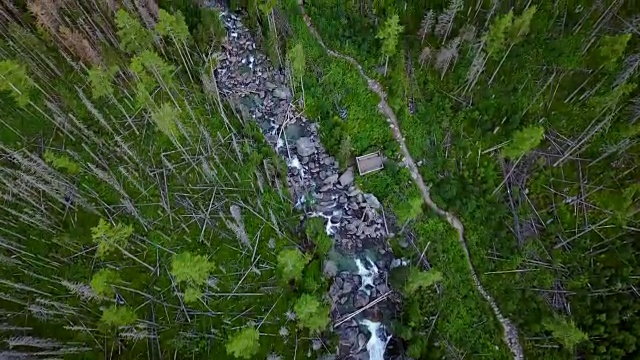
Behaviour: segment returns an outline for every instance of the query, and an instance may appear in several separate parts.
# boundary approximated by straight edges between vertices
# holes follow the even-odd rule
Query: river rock
[[[338,174],[335,174],[331,175],[326,178],[325,178],[323,182],[326,184],[330,184],[331,185],[338,181]]]
[[[316,149],[315,145],[311,140],[310,138],[306,137],[300,137],[296,142],[296,149],[299,155],[303,157],[307,157],[312,155],[316,153]]]
[[[365,200],[368,206],[369,206],[374,209],[380,209],[382,206],[378,199],[372,194],[366,193],[368,194],[364,194]]]
[[[340,176],[339,181],[342,186],[346,186],[352,183],[354,179],[354,172],[353,167],[350,167]]]
[[[277,98],[282,100],[286,100],[290,98],[291,97],[291,93],[290,90],[284,87],[277,87],[277,88],[273,90],[273,95]]]
[[[361,308],[365,306],[369,303],[369,296],[365,293],[361,291],[359,291],[355,297],[354,300],[354,306],[357,308]]]

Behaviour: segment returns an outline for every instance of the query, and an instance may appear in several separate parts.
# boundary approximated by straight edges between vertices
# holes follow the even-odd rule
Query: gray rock
[[[379,209],[381,208],[381,204],[377,198],[372,194],[364,194],[365,199],[367,204],[372,208],[375,209]]]
[[[335,262],[330,260],[325,260],[324,262],[323,271],[324,275],[330,278],[336,277],[338,270],[337,266]]]
[[[314,143],[312,142],[310,138],[306,137],[300,137],[296,142],[296,148],[299,155],[303,157],[307,157],[313,155],[316,151],[316,147]],[[313,162],[311,166],[312,168],[313,166]]]
[[[381,294],[384,294],[388,292],[389,290],[389,286],[384,283],[382,283],[376,286],[377,291]]]
[[[347,281],[346,280],[343,284],[341,292],[343,294],[347,294],[351,292],[353,290],[354,286],[351,282]]]
[[[338,174],[333,174],[324,179],[324,184],[334,184],[337,180],[338,182]]]
[[[291,93],[289,89],[284,87],[279,87],[273,90],[273,95],[277,98],[282,100],[286,100],[290,98],[291,97]]]
[[[326,192],[332,189],[332,184],[327,184],[325,185],[321,188],[320,188],[319,192],[324,193],[322,192]]]
[[[353,167],[350,167],[340,176],[339,181],[342,186],[346,186],[352,183],[354,179],[354,172]]]
[[[355,295],[354,302],[354,306],[357,308],[361,308],[365,306],[369,303],[369,296],[365,293],[361,291],[360,290],[356,296]]]
[[[351,354],[357,354],[363,349],[366,344],[367,340],[367,336],[362,333],[359,333],[357,337],[355,342],[352,345],[350,350]]]
[[[276,89],[277,87],[277,85],[276,85],[271,82],[268,81],[266,82],[265,83],[266,88],[270,91]]]
[[[358,336],[358,351],[362,350],[366,345],[367,341],[367,337],[365,334],[361,333]]]

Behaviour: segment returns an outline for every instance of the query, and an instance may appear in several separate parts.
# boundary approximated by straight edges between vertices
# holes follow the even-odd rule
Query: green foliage
[[[163,9],[159,9],[158,21],[154,28],[160,36],[169,37],[178,45],[185,45],[190,35],[184,16],[179,11],[174,14],[171,14]]]
[[[540,144],[544,136],[544,128],[537,126],[530,126],[517,131],[513,135],[511,142],[502,149],[502,155],[511,159],[517,159],[528,153]]]
[[[396,52],[398,43],[398,38],[404,27],[400,24],[399,17],[396,13],[387,19],[384,24],[379,30],[376,37],[382,41],[382,54],[387,57],[393,56]]]
[[[260,347],[259,340],[260,334],[258,330],[252,327],[248,327],[230,336],[225,346],[227,354],[233,355],[235,358],[244,359],[252,359],[258,352]]]
[[[421,288],[426,288],[442,280],[442,274],[439,272],[434,270],[426,271],[422,271],[416,268],[412,268],[409,273],[406,283],[403,290],[406,295],[413,295]]]
[[[307,220],[306,227],[306,233],[308,237],[316,246],[316,251],[322,256],[326,255],[333,245],[333,241],[330,236],[326,234],[326,230],[322,218],[316,217]]]
[[[628,95],[636,89],[637,85],[636,83],[628,83],[626,82],[617,86],[611,90],[607,90],[592,97],[588,100],[588,104],[593,107],[597,112],[601,111],[605,109],[615,109],[618,107],[619,103],[626,99]]]
[[[150,91],[160,85],[167,86],[171,85],[173,81],[172,78],[176,67],[162,59],[156,52],[149,50],[144,50],[132,58],[129,68],[131,72],[135,75],[144,88]]]
[[[313,333],[317,333],[325,329],[330,321],[329,313],[330,309],[328,305],[323,304],[312,295],[304,294],[295,302],[294,308],[297,318],[299,327],[303,328],[307,328]]]
[[[96,255],[99,257],[104,257],[117,248],[125,248],[127,245],[130,238],[133,233],[133,227],[129,225],[118,224],[114,226],[108,223],[108,222],[101,218],[97,226],[91,228],[92,240],[98,245]]]
[[[196,303],[201,299],[203,295],[203,291],[201,289],[194,287],[187,287],[184,292],[183,297],[184,302],[189,304]]]
[[[195,255],[189,252],[183,252],[173,256],[171,263],[171,273],[177,282],[189,285],[200,286],[205,284],[211,272],[215,268],[215,264],[211,263],[204,255]]]
[[[120,40],[120,49],[128,53],[138,53],[149,49],[153,47],[153,34],[140,23],[137,19],[133,17],[125,10],[121,8],[117,12],[115,20],[117,28],[117,33]]]
[[[296,248],[292,249],[286,249],[279,252],[277,259],[277,268],[280,275],[283,280],[288,281],[292,280],[297,281],[301,279],[303,274],[304,269],[309,260],[307,256],[303,254]]]
[[[493,57],[500,57],[506,46],[510,43],[513,45],[522,41],[530,31],[530,25],[537,10],[537,6],[533,5],[524,10],[520,16],[514,17],[513,11],[499,16],[494,20],[484,38],[487,45],[487,53]]]
[[[29,104],[29,93],[34,84],[30,77],[28,75],[25,66],[13,60],[0,60],[0,91],[9,91],[13,99],[19,106],[24,107]]]
[[[488,31],[485,35],[484,39],[486,42],[487,53],[491,56],[496,57],[500,57],[506,46],[507,42],[507,35],[512,25],[514,17],[513,10],[508,13],[498,16],[491,24]]]
[[[606,69],[611,70],[615,69],[618,61],[624,53],[628,43],[631,38],[631,33],[612,36],[606,35],[601,38],[598,43],[597,50],[602,62]]]
[[[101,296],[107,297],[111,297],[115,295],[112,285],[120,281],[120,277],[119,273],[111,269],[103,268],[93,275],[90,284],[93,291],[97,294]]]
[[[52,166],[54,168],[58,170],[62,170],[74,175],[78,174],[81,170],[80,166],[77,163],[67,156],[63,154],[57,154],[49,150],[46,150],[43,156],[45,162]]]
[[[422,212],[424,201],[421,195],[417,194],[412,196],[411,196],[409,200],[401,203],[396,207],[396,213],[399,222],[403,224],[408,221],[416,219]]]
[[[574,322],[563,318],[557,317],[553,319],[547,318],[543,321],[543,325],[547,331],[550,331],[555,339],[559,342],[567,349],[574,350],[576,346],[585,341],[588,340],[588,336],[575,326]]]
[[[177,121],[180,117],[180,113],[176,107],[169,103],[163,103],[162,105],[151,113],[151,117],[158,128],[164,134],[169,137],[177,137],[181,134],[178,129]]]
[[[310,262],[305,268],[303,272],[302,289],[305,292],[312,294],[319,292],[324,292],[326,289],[326,282],[323,276],[322,266],[322,262],[319,258]]]
[[[219,11],[212,9],[202,9],[202,17],[201,22],[198,26],[193,36],[201,53],[209,53],[210,49],[215,46],[220,44],[222,40],[226,37],[227,33],[223,23],[222,23]]]
[[[299,77],[304,76],[306,64],[305,59],[304,51],[302,43],[298,43],[288,51],[287,54],[294,76]]]
[[[530,30],[530,25],[533,18],[537,11],[537,6],[533,5],[525,9],[523,13],[519,16],[514,19],[510,29],[512,42],[516,43],[522,41],[526,37]]]
[[[101,66],[95,66],[88,70],[88,75],[89,81],[91,85],[92,96],[95,100],[103,97],[111,97],[114,93],[114,89],[112,83],[113,78],[115,74],[119,71],[119,67],[117,66],[112,66],[106,69]]]
[[[338,159],[341,165],[345,165],[352,161],[353,151],[351,142],[351,138],[349,135],[345,135],[340,142],[338,155]]]
[[[129,325],[133,324],[138,318],[135,313],[131,308],[124,306],[119,306],[113,305],[109,307],[104,309],[100,322],[108,327],[117,327]]]

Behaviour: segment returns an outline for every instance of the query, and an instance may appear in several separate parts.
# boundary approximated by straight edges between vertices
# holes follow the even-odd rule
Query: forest
[[[303,359],[631,359],[640,358],[640,256],[634,240],[640,231],[640,89],[640,12],[632,1],[376,0],[4,0],[0,5],[0,359]],[[384,155],[384,169],[364,176],[355,171],[356,157],[374,152]],[[338,203],[345,211],[322,212]]]

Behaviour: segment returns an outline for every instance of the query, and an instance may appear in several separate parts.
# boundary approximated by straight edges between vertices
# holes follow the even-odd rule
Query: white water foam
[[[293,156],[288,162],[288,166],[291,167],[296,168],[299,170],[300,174],[301,177],[304,178],[304,169],[296,156]]]
[[[369,285],[372,289],[374,286],[374,280],[378,273],[378,269],[373,261],[367,257],[366,259],[370,266],[369,270],[366,268],[360,259],[356,258],[355,261],[358,271],[357,275],[361,277],[362,281],[362,285],[361,285],[360,289],[367,293],[369,296],[371,293],[371,289],[366,287]]]
[[[391,335],[387,335],[385,327],[381,323],[372,321],[365,319],[360,322],[360,324],[366,326],[368,330],[371,334],[371,336],[366,345],[370,360],[383,360],[386,347],[391,338]]]

